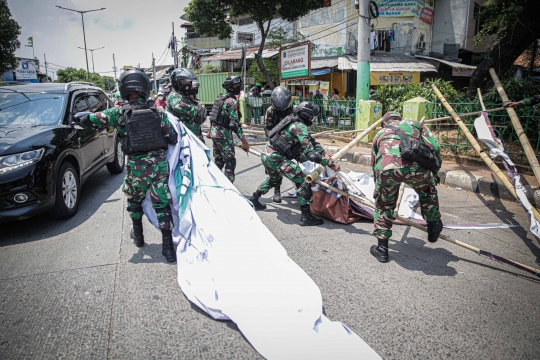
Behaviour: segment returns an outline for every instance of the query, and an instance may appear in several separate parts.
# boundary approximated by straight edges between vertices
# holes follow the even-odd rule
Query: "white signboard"
[[[452,76],[469,77],[471,77],[475,70],[475,68],[455,67],[453,67],[452,70]]]
[[[237,35],[236,42],[240,44],[253,44],[255,39],[255,35],[254,33],[242,32],[237,32]]]
[[[280,61],[281,79],[309,78],[311,66],[310,62],[311,59],[310,54],[311,42],[306,42],[295,45],[293,45],[280,49]]]
[[[34,82],[38,82],[36,67],[33,61],[28,61],[24,60],[19,62],[19,66],[15,70],[16,81]]]

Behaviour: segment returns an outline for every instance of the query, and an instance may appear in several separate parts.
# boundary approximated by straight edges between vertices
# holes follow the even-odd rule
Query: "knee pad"
[[[173,222],[173,219],[170,206],[168,204],[167,206],[163,208],[155,209],[155,211],[157,215],[159,221],[168,221]]]
[[[300,184],[299,188],[303,190],[303,192],[302,196],[305,200],[309,201],[311,198],[313,194],[311,189],[311,185],[305,181]]]

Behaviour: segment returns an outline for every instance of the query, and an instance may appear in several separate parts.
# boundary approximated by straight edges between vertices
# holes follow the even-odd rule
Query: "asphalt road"
[[[110,175],[104,168],[83,185],[79,214],[67,221],[55,221],[44,215],[22,221],[0,225],[0,359],[55,359],[60,358],[113,359],[255,359],[260,357],[231,322],[213,320],[192,305],[183,295],[176,281],[176,266],[165,262],[161,254],[160,233],[144,221],[147,246],[138,250],[129,240],[130,221],[124,196],[120,189],[124,175]],[[396,226],[390,245],[390,263],[380,264],[368,253],[375,240],[370,234],[373,225],[366,220],[347,226],[325,221],[324,226],[303,228],[298,225],[299,207],[295,199],[286,199],[280,204],[272,204],[270,192],[262,199],[269,207],[258,214],[294,259],[320,287],[328,318],[345,323],[386,359],[438,358],[461,359],[539,359],[540,321],[538,306],[540,281],[518,270],[482,257],[442,240],[434,244],[427,243],[425,233],[403,226]],[[461,241],[532,266],[540,259],[540,245],[526,229],[529,222],[518,204],[440,186],[440,199],[444,222],[503,222],[521,225],[511,229],[444,231]],[[236,185],[241,192],[249,195],[266,176],[257,156],[247,156],[240,151],[237,155],[238,163]],[[341,168],[369,172],[360,165],[343,163]],[[285,180],[283,190],[293,186]]]

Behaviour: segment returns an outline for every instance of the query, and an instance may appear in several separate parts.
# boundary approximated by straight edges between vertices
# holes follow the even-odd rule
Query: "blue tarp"
[[[332,68],[322,68],[324,69],[320,69],[312,70],[311,73],[313,75],[323,75],[332,73]]]

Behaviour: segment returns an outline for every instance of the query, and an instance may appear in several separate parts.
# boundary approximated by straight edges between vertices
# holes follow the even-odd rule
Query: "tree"
[[[77,69],[70,67],[57,71],[57,82],[62,83],[77,81],[84,82],[88,81],[87,71],[83,69]],[[115,84],[113,77],[103,76],[96,73],[92,73],[90,77],[92,83],[101,88],[105,90],[109,90],[114,88]]]
[[[510,68],[514,62],[536,39],[540,38],[537,23],[540,10],[540,1],[536,0],[490,0],[484,6],[476,18],[484,21],[483,27],[475,38],[475,44],[479,44],[488,36],[492,35],[491,43],[492,47],[485,59],[478,66],[471,78],[467,93],[468,98],[476,96],[476,88],[487,88],[492,82],[488,70],[493,67],[501,78]]]
[[[193,23],[194,30],[199,34],[206,34],[212,36],[216,36],[220,39],[230,38],[232,34],[231,20],[243,16],[249,16],[255,23],[261,35],[261,42],[256,56],[256,60],[260,70],[263,74],[270,87],[274,89],[274,84],[269,73],[265,67],[262,57],[262,52],[265,47],[265,43],[270,31],[273,19],[277,16],[286,21],[294,21],[310,12],[323,6],[325,0],[297,0],[293,1],[281,0],[261,0],[257,1],[249,0],[231,0],[224,2],[221,0],[192,0],[185,9],[187,18]]]
[[[20,48],[20,42],[18,41],[18,37],[21,33],[21,26],[13,19],[6,0],[0,0],[0,34],[2,34],[0,37],[0,74],[2,74],[9,70],[17,67],[17,63],[15,55],[15,51]]]
[[[279,72],[277,61],[272,59],[263,59],[264,65],[270,77],[273,82],[278,82]],[[266,78],[259,69],[257,62],[253,62],[250,66],[247,71],[247,75],[255,78],[256,82],[267,82]]]

